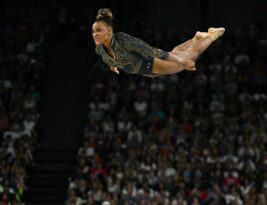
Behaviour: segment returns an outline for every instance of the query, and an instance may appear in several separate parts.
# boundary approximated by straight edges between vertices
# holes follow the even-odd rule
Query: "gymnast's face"
[[[112,34],[112,28],[105,23],[100,21],[97,21],[93,24],[92,29],[92,35],[96,46],[101,45],[101,44],[106,45],[106,46],[110,44],[110,42]]]

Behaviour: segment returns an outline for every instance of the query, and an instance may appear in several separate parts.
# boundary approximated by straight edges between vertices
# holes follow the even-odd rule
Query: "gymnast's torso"
[[[113,35],[111,41],[111,48],[115,57],[111,57],[103,45],[96,46],[96,53],[100,55],[103,61],[108,65],[112,67],[116,67],[122,70],[127,73],[140,74],[148,74],[144,71],[144,67],[148,64],[153,64],[153,58],[159,58],[165,60],[168,56],[168,52],[152,47],[140,39],[131,36],[122,32],[120,32]]]

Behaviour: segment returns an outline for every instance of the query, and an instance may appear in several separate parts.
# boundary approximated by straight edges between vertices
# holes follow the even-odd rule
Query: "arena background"
[[[266,171],[267,158],[266,151],[267,111],[266,107],[267,75],[266,57],[267,37],[267,9],[266,2],[261,0],[189,0],[121,1],[49,0],[45,1],[23,0],[1,0],[0,5],[0,150],[0,204],[69,204],[130,204],[253,204],[266,205],[267,176]],[[116,31],[122,31],[142,39],[155,47],[167,50],[192,37],[197,30],[205,31],[211,26],[222,26],[226,28],[226,34],[202,55],[197,64],[197,71],[193,73],[183,72],[176,75],[155,79],[127,75],[122,73],[118,76],[109,71],[94,51],[94,46],[91,36],[91,26],[94,21],[98,8],[110,7],[114,14]],[[151,153],[144,150],[150,150],[152,144],[157,151]],[[228,157],[234,161],[228,163]],[[152,169],[155,175],[149,175]]]

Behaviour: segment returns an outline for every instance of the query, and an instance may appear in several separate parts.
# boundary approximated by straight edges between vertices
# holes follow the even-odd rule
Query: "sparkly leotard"
[[[152,47],[140,39],[131,36],[125,33],[121,32],[113,35],[111,42],[111,48],[114,54],[114,59],[109,55],[103,45],[96,46],[96,53],[100,55],[105,63],[110,66],[118,68],[128,73],[139,74],[153,74],[152,72],[153,58],[159,58],[164,60],[168,58],[168,52],[158,49]]]

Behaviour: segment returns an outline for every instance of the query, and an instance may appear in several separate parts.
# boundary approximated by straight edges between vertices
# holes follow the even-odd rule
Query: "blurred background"
[[[1,0],[0,5],[0,205],[92,205],[224,205],[267,205],[267,25],[267,7],[265,1],[255,0],[222,0],[218,1],[206,0],[164,0],[92,1],[49,0],[45,1],[23,0]],[[193,37],[196,31],[206,31],[210,27],[222,26],[226,28],[225,35],[213,44],[198,60],[196,72],[182,72],[176,75],[153,78],[148,78],[136,75],[114,74],[95,53],[95,47],[91,37],[91,26],[95,19],[98,9],[110,7],[114,13],[115,32],[124,32],[144,40],[152,46],[168,51],[177,45]]]

